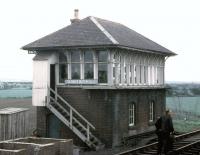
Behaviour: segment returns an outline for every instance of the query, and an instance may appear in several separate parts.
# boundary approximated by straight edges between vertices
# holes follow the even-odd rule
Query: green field
[[[176,113],[176,118],[174,115],[173,120],[175,130],[181,132],[185,132],[190,131],[195,129],[200,128],[200,97],[167,97],[166,100],[166,107],[170,109]],[[32,96],[32,91],[31,89],[21,88],[14,88],[12,89],[0,90],[0,99],[7,99],[11,98],[16,99],[31,98]]]
[[[32,91],[31,89],[19,88],[12,88],[14,89],[10,89],[0,90],[0,98],[4,98],[2,99],[9,98],[31,98],[32,96]]]
[[[186,132],[191,131],[196,129],[200,129],[200,97],[167,97],[166,100],[166,107],[172,110],[173,112],[173,121],[175,130],[179,132]]]
[[[193,114],[200,115],[200,97],[167,97],[166,100],[166,107],[173,110],[178,111],[182,111],[191,112]]]

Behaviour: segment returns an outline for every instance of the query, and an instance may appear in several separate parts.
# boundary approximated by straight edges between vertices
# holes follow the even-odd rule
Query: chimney
[[[79,16],[79,11],[80,10],[76,9],[74,11],[74,19],[70,19],[71,23],[74,23],[80,21]]]

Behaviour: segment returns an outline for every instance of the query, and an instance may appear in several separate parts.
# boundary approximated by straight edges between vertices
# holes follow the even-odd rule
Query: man
[[[172,150],[172,145],[173,145],[171,140],[170,138],[170,134],[173,134],[174,130],[172,120],[169,109],[167,109],[164,116],[162,116],[162,128],[161,126],[162,130],[163,137],[162,141],[163,140],[164,149],[164,153],[167,154],[167,153],[171,148]]]
[[[162,151],[163,143],[162,138],[163,140],[162,135],[162,131],[161,127],[162,127],[161,117],[158,117],[156,123],[155,122],[156,130],[156,134],[158,138],[158,147],[157,154],[160,155],[161,155]]]
[[[170,139],[170,133],[171,135],[174,131],[172,120],[169,109],[168,108],[165,112],[165,115],[164,115],[157,120],[155,124],[158,137],[158,155],[160,155],[162,151],[162,147],[164,147],[164,153],[167,154],[167,153],[171,148],[172,150],[172,141]]]

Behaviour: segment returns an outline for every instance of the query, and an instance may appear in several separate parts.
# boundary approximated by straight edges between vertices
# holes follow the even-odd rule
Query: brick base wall
[[[149,102],[154,100],[154,120],[164,112],[165,106],[165,89],[128,89],[121,89],[111,90],[109,89],[105,90],[99,89],[93,90],[89,90],[78,88],[65,88],[61,87],[57,89],[59,94],[65,99],[80,113],[90,122],[94,125],[96,129],[93,133],[108,147],[114,147],[120,145],[121,141],[124,136],[128,136],[143,132],[154,129],[154,123],[149,123]],[[136,121],[134,127],[129,127],[128,122],[129,113],[128,112],[128,104],[134,102],[136,106]],[[73,138],[75,144],[84,145],[80,141],[77,136],[73,135],[73,133],[63,124],[61,131],[61,138]],[[38,126],[41,130],[43,132],[48,129],[43,122],[45,122],[45,115],[49,112],[45,112],[41,109],[40,109],[37,116],[40,117],[38,120]],[[41,118],[42,114],[42,120]]]

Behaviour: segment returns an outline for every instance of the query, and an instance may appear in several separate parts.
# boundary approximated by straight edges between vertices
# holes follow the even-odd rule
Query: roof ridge
[[[89,15],[89,19],[103,32],[110,41],[114,44],[119,44],[119,43],[105,28],[94,18],[96,17],[90,16]]]

